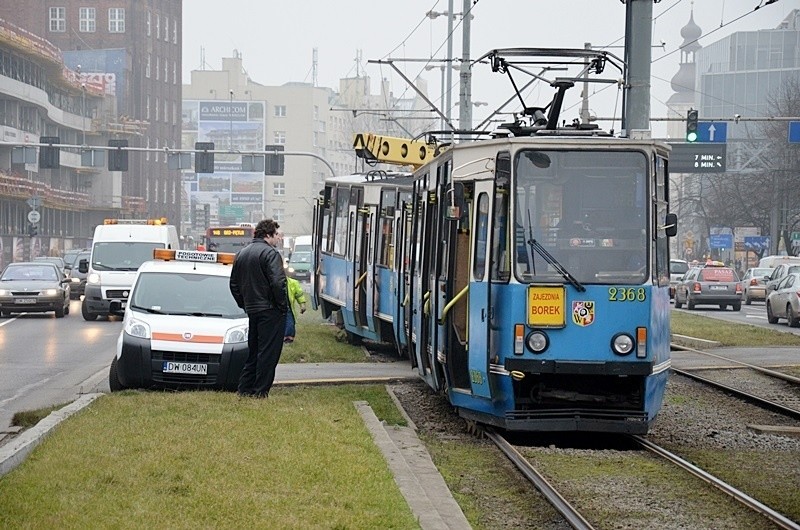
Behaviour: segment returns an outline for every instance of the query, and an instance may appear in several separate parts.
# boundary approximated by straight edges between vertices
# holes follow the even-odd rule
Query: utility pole
[[[471,89],[470,50],[471,0],[463,0],[462,13],[462,61],[460,65],[460,98],[459,121],[459,128],[463,130],[472,130],[472,112]]]
[[[651,0],[627,0],[626,8],[625,53],[626,70],[625,89],[623,93],[623,113],[622,128],[626,136],[630,137],[630,130],[650,130],[650,85],[651,63],[652,17],[653,8]]]
[[[446,88],[445,115],[446,123],[451,123],[452,93],[452,71],[453,49],[453,23],[455,15],[454,12],[454,0],[448,0],[448,10],[447,37]],[[450,139],[452,142],[452,135]]]
[[[589,111],[588,93],[589,89],[588,79],[589,71],[588,67],[589,65],[588,56],[584,60],[584,71],[583,76],[584,80],[582,92],[582,103],[580,113],[580,119],[582,123],[588,124],[590,120]],[[583,45],[586,50],[591,50],[591,43],[587,42]]]

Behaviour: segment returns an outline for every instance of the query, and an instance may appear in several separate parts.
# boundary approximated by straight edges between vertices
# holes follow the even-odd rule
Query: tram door
[[[432,205],[430,201],[435,201],[435,197],[428,189],[429,175],[425,175],[414,183],[414,199],[411,276],[411,292],[410,300],[411,310],[413,350],[416,356],[418,372],[431,386],[436,386],[432,374],[432,365],[428,353],[430,326],[431,295],[429,277],[429,259],[431,236],[430,228],[435,211],[431,212]]]
[[[475,210],[472,222],[472,260],[470,274],[468,330],[469,336],[468,342],[469,376],[473,395],[488,397],[492,396],[489,381],[490,346],[490,323],[492,316],[490,268],[492,223],[492,208],[494,201],[494,182],[489,180],[475,182]]]
[[[367,268],[368,264],[367,253],[369,246],[370,219],[369,209],[362,207],[363,195],[363,188],[351,188],[349,208],[350,228],[349,258],[353,268],[348,287],[348,305],[352,308],[356,326],[362,327],[367,324],[366,311],[367,307],[366,300],[367,295],[366,284]]]
[[[395,214],[394,247],[395,251],[393,256],[394,270],[397,271],[396,298],[395,318],[393,322],[395,341],[402,355],[403,349],[408,355],[409,333],[407,314],[409,290],[409,263],[406,258],[409,254],[410,244],[412,204],[412,193],[404,192],[399,194],[398,201],[398,207]],[[407,356],[416,364],[416,359],[412,352]]]
[[[446,286],[439,284],[440,270],[443,262],[446,258],[446,239],[442,231],[448,225],[444,218],[444,208],[445,184],[450,164],[443,161],[437,165],[434,186],[426,193],[424,226],[426,243],[422,249],[423,274],[426,280],[424,290],[426,294],[422,314],[422,326],[426,332],[423,355],[433,388],[440,389],[445,385],[443,375],[436,358],[439,348],[439,331],[438,318],[443,295],[442,288]]]

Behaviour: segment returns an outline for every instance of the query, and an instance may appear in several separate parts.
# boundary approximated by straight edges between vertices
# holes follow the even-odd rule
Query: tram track
[[[761,391],[761,395],[743,388],[737,387],[710,376],[712,372],[731,372],[730,368],[725,367],[696,369],[691,370],[672,367],[672,371],[677,374],[728,393],[736,397],[770,411],[778,413],[794,419],[800,419],[800,378],[794,376],[713,353],[688,347],[671,344],[672,350],[686,351],[706,356],[742,367],[756,372],[757,384],[749,384]],[[768,398],[764,396],[763,392],[774,394]],[[797,402],[798,406],[790,406],[786,404]],[[741,381],[735,384],[743,385]],[[705,375],[698,375],[702,371]]]
[[[625,435],[640,449],[654,455],[701,480],[737,501],[749,510],[765,518],[777,527],[789,530],[800,530],[800,525],[768,506],[717,477],[653,442],[636,435]],[[596,527],[536,468],[534,464],[503,436],[490,428],[485,428],[484,433],[518,470],[542,495],[572,528],[583,530],[592,529]]]

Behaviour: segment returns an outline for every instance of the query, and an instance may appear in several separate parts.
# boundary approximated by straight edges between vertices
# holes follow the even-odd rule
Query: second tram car
[[[384,175],[382,179],[356,175],[328,179],[315,211],[313,294],[325,317],[339,310],[349,337],[392,342],[407,356],[430,387],[442,391],[463,418],[513,431],[584,431],[646,433],[661,407],[670,365],[669,238],[676,233],[677,217],[668,210],[668,145],[648,139],[615,138],[592,127],[565,129],[545,126],[513,129],[492,139],[456,144],[415,170],[413,175]]]

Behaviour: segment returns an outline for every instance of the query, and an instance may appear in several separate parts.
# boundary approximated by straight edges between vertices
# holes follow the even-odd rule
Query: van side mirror
[[[88,265],[88,260],[84,259],[80,259],[78,269],[80,273],[88,273],[89,266]]]
[[[673,237],[677,235],[677,214],[673,213],[668,213],[666,216],[664,229],[667,237]]]

